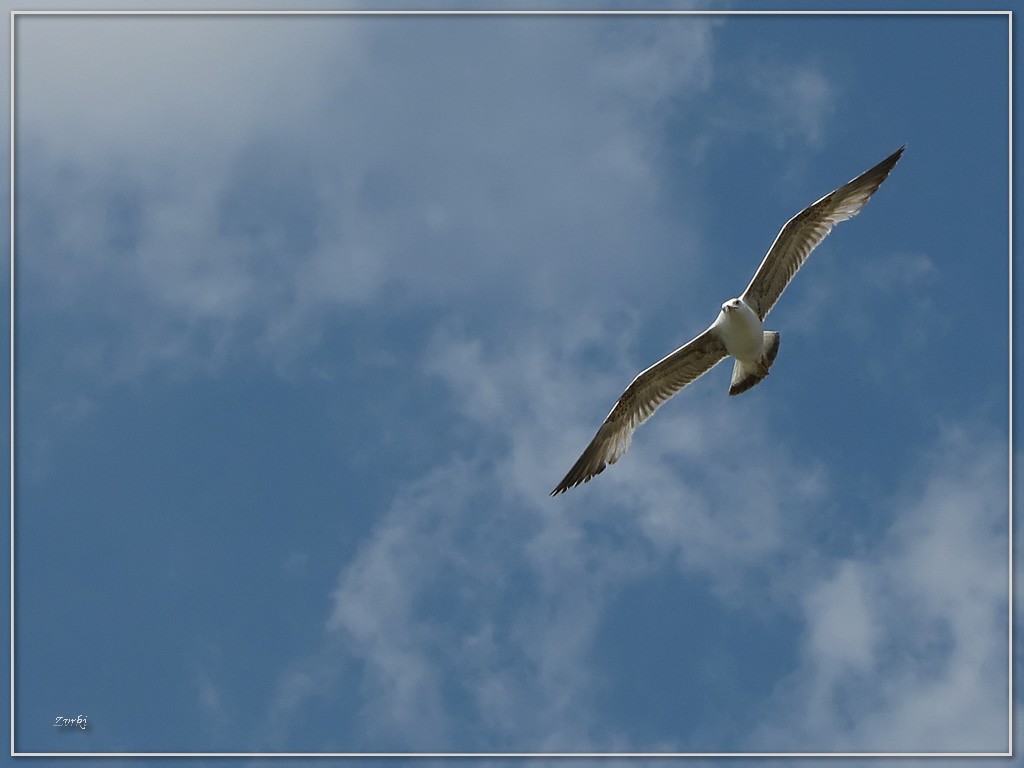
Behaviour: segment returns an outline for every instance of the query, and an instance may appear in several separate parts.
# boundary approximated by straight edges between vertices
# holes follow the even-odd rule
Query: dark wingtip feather
[[[904,144],[893,153],[849,183],[843,186],[849,187],[858,183],[867,183],[869,185],[869,198],[876,191],[887,178],[901,157],[905,149],[906,145]]]
[[[893,153],[882,161],[867,173],[870,174],[877,172],[880,177],[878,184],[880,185],[887,177],[901,157],[906,147],[905,143]]]
[[[607,466],[606,462],[602,460],[596,467],[589,466],[592,459],[589,448],[573,466],[562,480],[550,493],[552,497],[565,492],[572,488],[587,482],[592,478],[604,471]]]

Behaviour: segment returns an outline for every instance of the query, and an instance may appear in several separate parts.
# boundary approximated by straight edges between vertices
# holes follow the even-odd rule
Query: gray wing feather
[[[904,151],[904,146],[872,168],[814,203],[789,220],[779,233],[741,298],[764,320],[792,278],[806,260],[812,251],[829,233],[836,224],[856,215],[890,173]]]
[[[639,374],[620,397],[591,442],[567,474],[551,493],[552,496],[588,481],[622,456],[628,448],[633,432],[655,412],[657,408],[685,386],[707,372],[728,354],[714,328],[709,328],[697,337]]]

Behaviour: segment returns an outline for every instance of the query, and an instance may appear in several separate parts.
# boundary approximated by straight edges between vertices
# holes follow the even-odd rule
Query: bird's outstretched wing
[[[627,450],[634,431],[655,412],[657,408],[682,388],[712,368],[727,355],[726,349],[713,327],[709,329],[639,374],[620,397],[591,442],[567,474],[550,494],[554,496],[587,481],[604,470],[608,464],[615,463]]]
[[[779,233],[741,298],[764,320],[792,278],[814,249],[829,233],[836,224],[856,215],[890,173],[904,151],[901,146],[897,151],[875,166],[806,208],[788,221]]]

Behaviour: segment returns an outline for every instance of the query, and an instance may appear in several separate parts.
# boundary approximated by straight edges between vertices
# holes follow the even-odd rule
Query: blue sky
[[[1007,749],[1008,266],[1006,17],[719,17],[20,18],[17,25],[16,186],[16,747],[23,752],[567,752],[1003,751]],[[707,326],[723,300],[741,292],[781,225],[798,210],[907,143],[906,155],[860,216],[838,227],[809,260],[769,318],[783,339],[770,379],[741,397],[727,398],[729,366],[720,366],[681,393],[637,433],[627,457],[586,486],[548,498],[633,375]],[[59,714],[89,716],[85,734],[52,728]]]

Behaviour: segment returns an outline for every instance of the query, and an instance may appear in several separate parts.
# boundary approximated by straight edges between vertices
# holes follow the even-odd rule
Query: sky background
[[[1008,356],[1007,19],[999,16],[717,17],[20,17],[17,23],[15,228],[16,749],[26,752],[567,752],[1006,751],[1007,743]],[[722,301],[740,293],[785,220],[906,143],[905,157],[859,216],[837,228],[804,266],[768,319],[783,339],[771,377],[746,395],[727,398],[730,365],[719,366],[662,407],[619,463],[585,486],[548,498],[633,375],[708,326]],[[56,715],[88,715],[85,733],[53,728]]]

